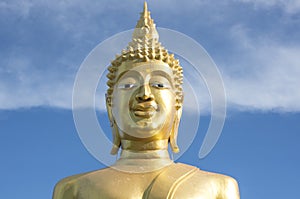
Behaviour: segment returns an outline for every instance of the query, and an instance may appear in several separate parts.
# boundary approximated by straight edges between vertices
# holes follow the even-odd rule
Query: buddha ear
[[[119,131],[114,118],[112,112],[112,107],[111,100],[106,94],[106,105],[109,121],[110,119],[110,125],[112,129],[113,141],[113,146],[110,153],[113,155],[117,154],[120,147],[121,142],[119,134]]]
[[[170,144],[171,148],[174,153],[178,153],[179,152],[179,148],[177,144],[178,127],[179,127],[180,120],[182,113],[182,106],[176,110],[175,116],[173,124],[172,129],[170,136]]]

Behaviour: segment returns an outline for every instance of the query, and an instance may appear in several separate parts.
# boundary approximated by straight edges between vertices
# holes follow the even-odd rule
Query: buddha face
[[[112,105],[111,109],[113,117],[119,129],[119,132],[121,139],[168,139],[174,120],[176,112],[175,103],[175,98],[174,77],[172,69],[166,64],[159,62],[144,62],[146,63],[130,64],[126,63],[121,65],[118,69],[117,76],[118,77],[115,85],[112,100]]]

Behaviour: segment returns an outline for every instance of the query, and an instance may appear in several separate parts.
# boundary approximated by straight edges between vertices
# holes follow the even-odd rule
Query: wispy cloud
[[[0,75],[0,109],[13,109],[40,106],[51,106],[63,108],[70,108],[71,101],[72,85],[73,78],[71,75],[65,74],[62,75],[54,73],[50,71],[35,69],[32,65],[32,63],[30,59],[26,57],[15,57],[10,58],[6,66],[1,68]]]
[[[263,8],[264,9],[271,9],[275,8],[282,9],[287,13],[292,14],[299,13],[300,11],[300,1],[298,0],[266,0],[236,0],[241,2],[253,4],[257,9]]]
[[[227,71],[224,68],[224,77],[228,95],[228,103],[241,109],[273,110],[284,111],[300,111],[300,94],[299,90],[300,86],[300,63],[299,59],[300,49],[300,45],[286,45],[282,43],[277,43],[267,38],[254,39],[249,36],[246,29],[241,26],[237,26],[232,28],[231,34],[236,38],[236,42],[239,43],[240,53],[238,56],[234,56],[235,60],[229,68],[232,68]]]
[[[224,78],[229,107],[245,110],[263,110],[300,111],[300,79],[300,62],[298,56],[300,52],[299,24],[296,15],[300,9],[299,1],[293,1],[273,0],[269,1],[252,0],[240,0],[216,1],[212,4],[207,1],[172,1],[167,0],[159,2],[148,2],[157,23],[183,32],[193,37],[199,41],[204,41],[208,51],[215,58]],[[1,1],[0,6],[1,45],[0,64],[0,109],[15,109],[23,107],[46,106],[65,108],[71,108],[72,91],[76,73],[81,63],[88,53],[100,42],[114,34],[134,27],[143,2],[137,3],[133,0],[128,2],[112,1],[27,1]],[[206,94],[200,101],[202,107],[208,106],[210,97]],[[191,105],[186,98],[187,107]],[[200,91],[205,90],[202,84]],[[187,13],[183,15],[181,11]],[[270,12],[266,13],[267,8]],[[99,96],[101,100],[105,99]]]

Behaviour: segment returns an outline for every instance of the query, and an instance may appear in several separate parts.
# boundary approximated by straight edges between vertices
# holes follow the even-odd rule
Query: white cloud
[[[0,75],[0,109],[11,109],[26,108],[40,106],[50,106],[62,108],[71,108],[72,86],[72,74],[70,75],[66,74],[62,75],[56,74],[50,74],[46,71],[35,69],[32,65],[32,63],[28,57],[15,57],[10,58],[6,66],[1,68]]]
[[[0,10],[4,12],[4,11],[16,13],[21,16],[25,18],[28,17],[28,16],[33,5],[32,1],[20,1],[16,2],[12,1],[5,2],[7,1],[1,1],[0,4]]]
[[[13,43],[6,49],[1,48],[0,77],[0,109],[15,109],[23,107],[46,106],[65,108],[71,108],[72,92],[75,74],[81,62],[90,50],[101,40],[119,31],[119,25],[126,22],[121,16],[133,12],[132,10],[141,10],[142,3],[138,4],[132,0],[130,9],[125,9],[129,3],[115,3],[118,1],[100,1],[87,3],[82,1],[26,1],[2,1],[0,5],[1,17],[13,20],[14,15],[24,19],[14,19],[15,25],[26,24],[18,29],[11,29],[12,33],[19,33],[12,39],[24,38],[32,40]],[[163,12],[170,4],[174,5],[169,9],[178,12],[183,6],[185,11],[202,9],[206,10],[213,9],[213,16],[209,19],[221,19],[222,25],[213,30],[201,30],[202,32],[209,31],[221,32],[230,47],[235,53],[231,59],[230,63],[221,63],[222,57],[218,59],[224,78],[229,107],[249,110],[265,110],[300,111],[300,71],[299,57],[300,49],[299,41],[290,40],[289,45],[283,41],[287,37],[288,31],[280,30],[287,35],[279,38],[276,42],[266,35],[272,33],[262,29],[256,31],[254,36],[251,32],[258,22],[249,22],[243,21],[239,24],[232,26],[236,21],[228,23],[224,20],[232,20],[237,18],[233,6],[232,10],[230,2],[246,3],[261,8],[271,9],[277,7],[281,7],[288,13],[293,14],[300,11],[300,1],[295,1],[272,0],[268,1],[258,0],[229,0],[216,6],[208,3],[208,1],[190,2],[179,1],[174,3],[168,0],[159,5],[155,2],[149,2],[150,9],[158,13]],[[39,30],[38,34],[47,32],[40,31],[39,27],[49,23],[49,34],[45,35],[43,39],[48,41],[48,46],[44,47],[47,42],[36,44],[37,39],[34,31]],[[201,12],[190,12],[180,17],[176,24],[180,25],[185,24],[185,15],[191,20],[193,15],[201,18]],[[200,103],[202,108],[209,105],[207,93]],[[43,11],[44,22],[38,20],[37,10]],[[108,23],[107,20],[115,21],[110,17],[117,17],[118,23]],[[97,106],[103,109],[104,97],[100,96],[101,104]],[[32,28],[26,26],[34,22],[38,21]],[[191,109],[189,99],[186,98],[187,107]],[[136,19],[138,19],[138,13],[132,13]],[[261,36],[259,31],[266,31]],[[136,22],[130,20],[130,25]],[[132,28],[123,24],[125,28]],[[31,42],[37,46],[31,46]],[[225,17],[228,12],[230,16]],[[123,10],[122,14],[117,13]],[[159,22],[159,18],[154,20]],[[297,32],[299,27],[295,27]],[[24,47],[21,42],[25,42]],[[222,50],[227,48],[222,46]]]
[[[235,0],[238,1],[248,3],[252,3],[257,8],[271,8],[271,9],[275,7],[280,8],[282,8],[286,13],[293,14],[300,12],[300,1],[298,0]]]
[[[287,46],[283,44],[277,43],[267,38],[254,39],[247,35],[247,30],[238,25],[232,28],[232,35],[237,39],[236,42],[240,44],[241,52],[240,56],[235,56],[232,68],[235,68],[227,72],[224,68],[224,79],[227,92],[228,103],[241,109],[289,111],[300,111],[300,62],[299,58],[300,52],[300,46]],[[248,71],[245,73],[242,71],[244,70]]]

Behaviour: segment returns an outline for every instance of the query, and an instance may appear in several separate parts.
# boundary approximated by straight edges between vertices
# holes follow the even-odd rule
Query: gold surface
[[[121,146],[121,155],[114,165],[107,168],[66,178],[57,183],[53,195],[53,199],[170,199],[174,198],[185,199],[239,199],[239,194],[237,182],[233,178],[219,174],[204,171],[192,166],[174,162],[169,158],[168,147],[169,143],[173,152],[178,152],[177,139],[177,132],[182,110],[183,95],[182,90],[182,70],[178,60],[158,43],[158,34],[145,2],[143,11],[133,34],[133,38],[126,50],[111,63],[108,76],[107,109],[112,129],[114,146],[111,153],[116,154]]]

